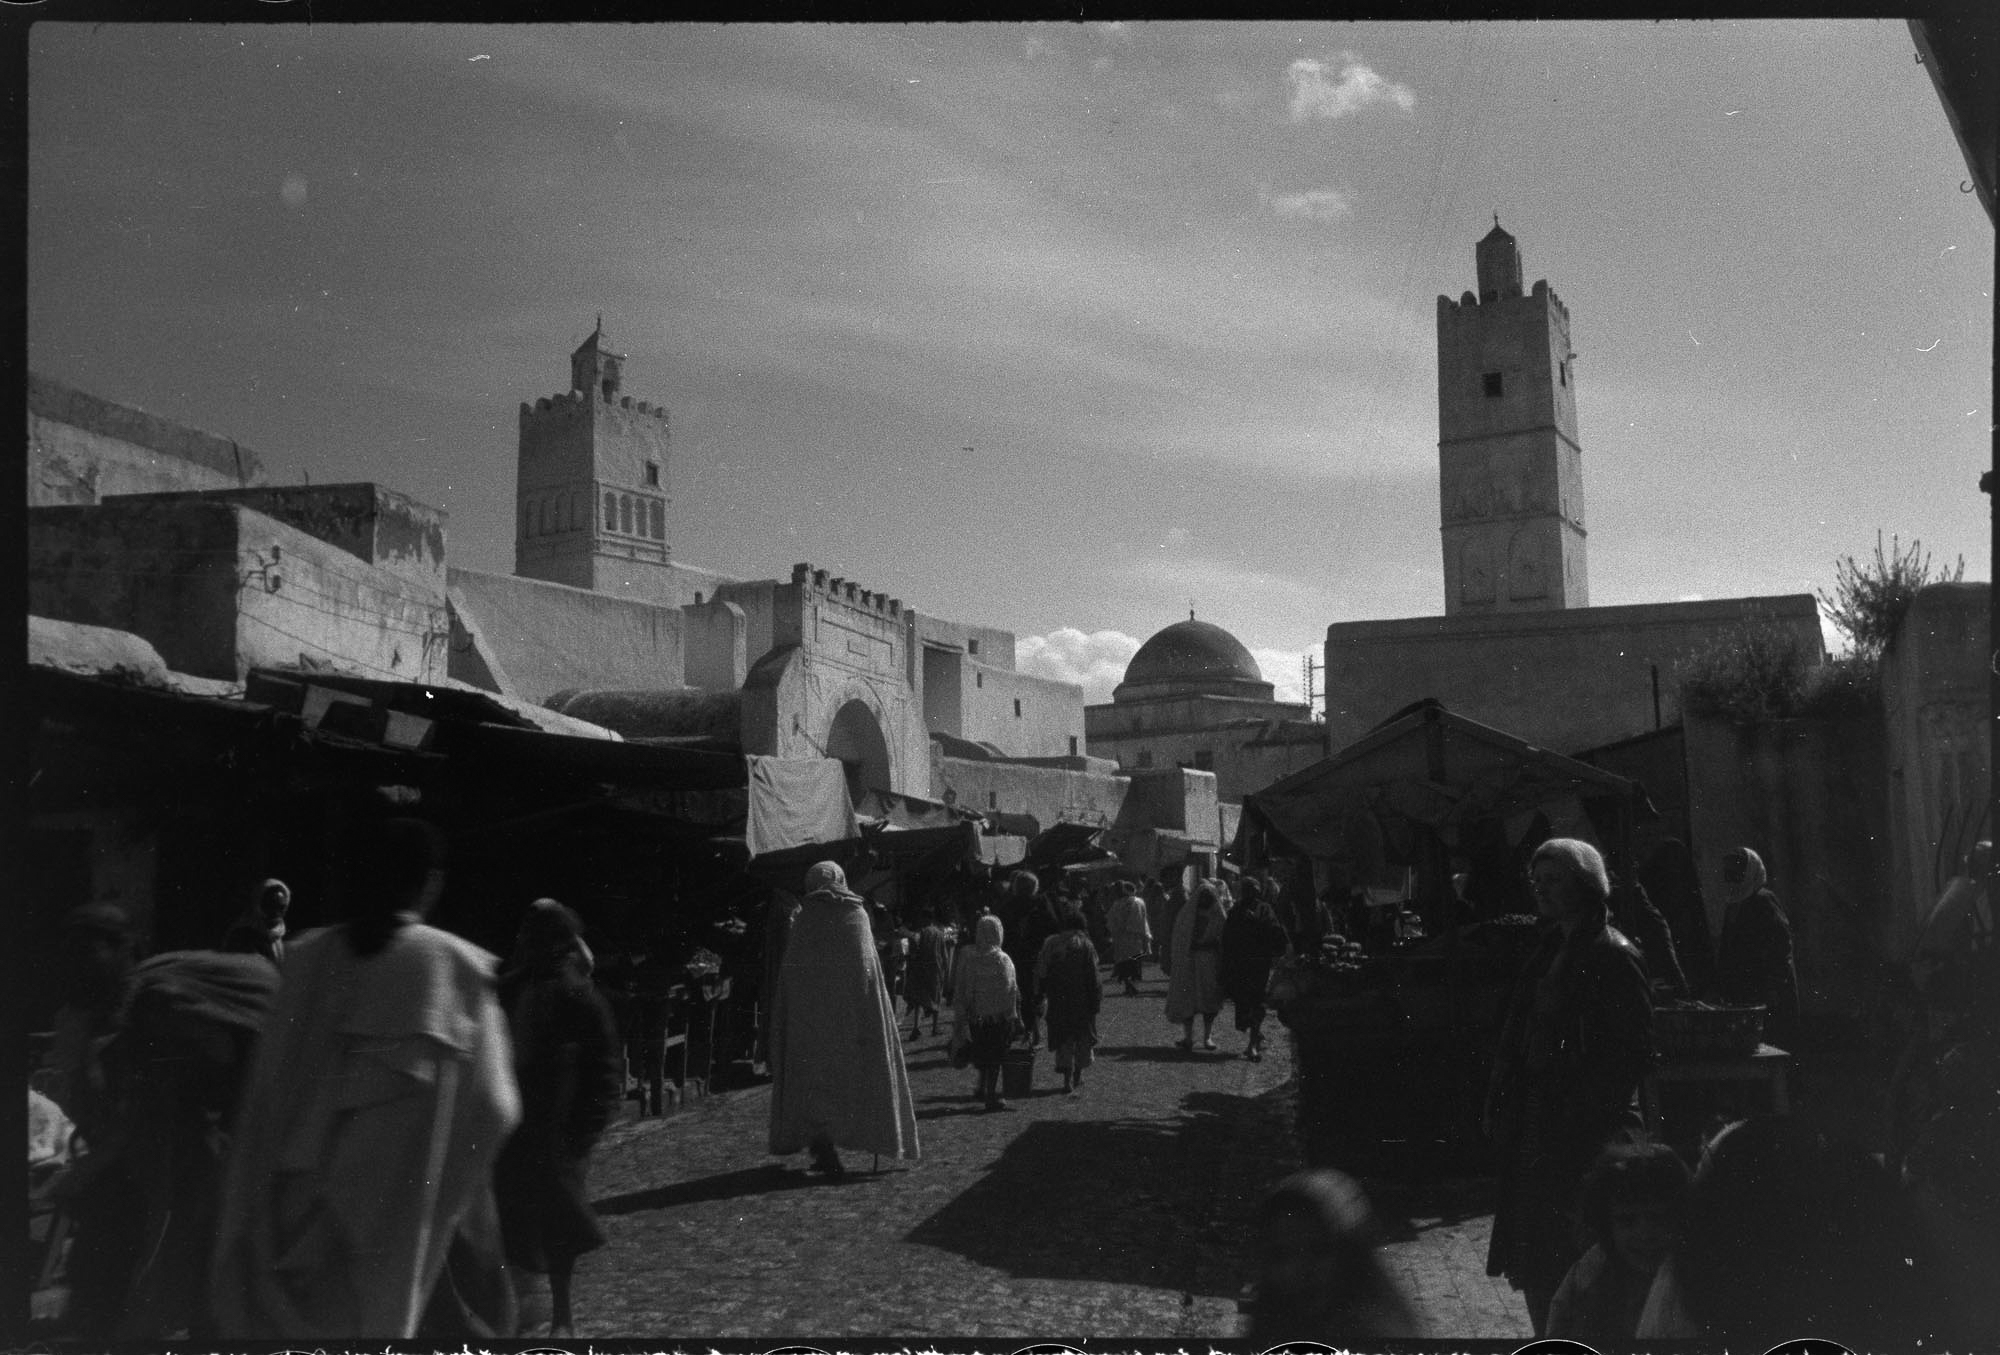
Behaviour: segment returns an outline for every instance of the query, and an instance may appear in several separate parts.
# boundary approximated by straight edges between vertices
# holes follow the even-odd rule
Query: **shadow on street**
[[[593,1201],[593,1208],[601,1215],[619,1215],[666,1209],[699,1202],[763,1195],[779,1191],[807,1188],[825,1188],[865,1183],[874,1179],[866,1155],[849,1154],[846,1159],[848,1170],[844,1176],[831,1178],[790,1169],[775,1162],[709,1177],[630,1192]]]

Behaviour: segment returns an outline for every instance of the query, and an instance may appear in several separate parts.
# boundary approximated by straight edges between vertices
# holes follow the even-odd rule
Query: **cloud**
[[[1033,675],[1077,684],[1083,687],[1086,704],[1100,704],[1110,700],[1112,690],[1121,682],[1127,665],[1142,641],[1116,630],[1101,630],[1088,633],[1073,627],[1063,627],[1045,636],[1020,636],[1016,642],[1016,669]]]
[[[1391,103],[1406,111],[1412,108],[1416,98],[1410,86],[1388,81],[1363,63],[1353,52],[1342,52],[1337,59],[1339,68],[1336,79],[1328,80],[1326,63],[1309,57],[1294,60],[1286,75],[1291,86],[1290,119],[1300,124],[1312,118],[1337,119],[1374,105]]]
[[[1274,195],[1268,188],[1260,189],[1260,200],[1281,220],[1305,222],[1325,222],[1341,220],[1353,215],[1353,205],[1348,195],[1336,190],[1326,189]]]

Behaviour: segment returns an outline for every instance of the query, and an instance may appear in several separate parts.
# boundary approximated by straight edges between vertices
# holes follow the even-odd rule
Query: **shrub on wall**
[[[1819,604],[1830,622],[1848,639],[1856,654],[1873,659],[1881,655],[1893,639],[1916,593],[1930,583],[1962,581],[1965,565],[1962,555],[1953,567],[1935,566],[1916,538],[1906,550],[1894,536],[1886,553],[1879,532],[1873,562],[1861,563],[1852,554],[1835,562],[1835,584],[1831,591],[1815,589]]]
[[[1813,657],[1798,637],[1768,619],[1745,622],[1733,635],[1717,638],[1696,649],[1681,666],[1682,705],[1688,713],[1745,722],[1784,718],[1798,713],[1804,703]]]

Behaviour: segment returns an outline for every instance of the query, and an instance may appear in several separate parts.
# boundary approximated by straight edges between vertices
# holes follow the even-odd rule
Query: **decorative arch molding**
[[[870,789],[890,790],[898,785],[895,744],[890,734],[895,726],[884,702],[868,683],[852,680],[842,683],[825,703],[823,724],[816,741],[826,757],[840,760],[846,766],[850,793],[857,802]]]

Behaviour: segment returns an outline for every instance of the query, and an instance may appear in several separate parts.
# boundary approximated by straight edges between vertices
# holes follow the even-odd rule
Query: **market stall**
[[[1503,1004],[1538,934],[1521,882],[1528,853],[1549,836],[1578,835],[1616,843],[1649,808],[1637,783],[1538,747],[1425,701],[1406,709],[1351,746],[1248,797],[1232,855],[1248,870],[1277,868],[1327,901],[1338,930],[1315,953],[1294,956],[1273,976],[1273,1008],[1294,1033],[1300,1057],[1300,1127],[1310,1160],[1357,1169],[1479,1165],[1478,1117]]]

